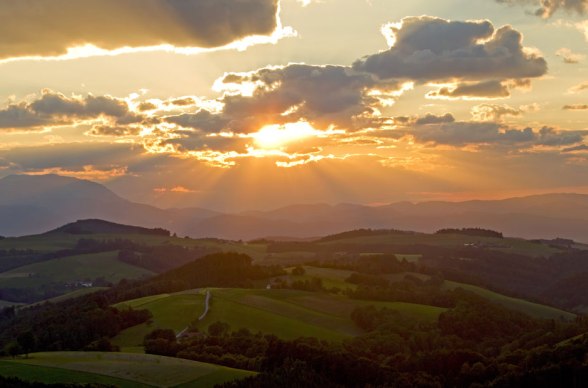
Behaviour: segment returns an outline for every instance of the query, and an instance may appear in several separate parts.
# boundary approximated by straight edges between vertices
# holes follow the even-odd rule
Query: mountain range
[[[477,200],[461,202],[434,201],[417,203],[398,202],[380,206],[370,206],[355,204],[297,204],[269,211],[251,211],[228,214],[200,208],[164,209],[149,205],[132,202],[120,197],[103,185],[90,181],[55,175],[12,175],[0,179],[0,235],[15,236],[40,233],[80,219],[96,219],[151,228],[162,227],[180,235],[234,239],[249,239],[265,237],[310,238],[361,228],[410,230],[428,232],[451,227],[478,227],[498,230],[509,236],[528,238],[567,238],[588,243],[588,194],[547,194],[496,200]]]

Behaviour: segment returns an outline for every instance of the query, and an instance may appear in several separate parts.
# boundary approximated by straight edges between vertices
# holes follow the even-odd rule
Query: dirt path
[[[208,313],[210,305],[211,294],[210,290],[206,290],[205,303],[205,307],[203,313],[199,316],[198,321],[202,321],[206,316]],[[180,338],[188,331],[189,327],[188,325],[186,328],[185,328],[176,335],[176,338]]]

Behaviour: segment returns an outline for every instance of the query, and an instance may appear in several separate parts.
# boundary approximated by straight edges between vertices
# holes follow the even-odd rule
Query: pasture
[[[50,382],[78,382],[82,383],[97,382],[123,387],[173,387],[178,386],[211,387],[217,384],[252,375],[255,373],[210,364],[181,359],[141,354],[90,352],[47,352],[31,354],[29,358],[25,358],[0,362],[0,374],[7,376],[12,376],[31,381]]]

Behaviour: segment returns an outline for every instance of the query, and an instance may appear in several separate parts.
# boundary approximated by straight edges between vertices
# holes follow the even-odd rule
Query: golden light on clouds
[[[317,130],[309,123],[305,121],[301,121],[294,123],[287,123],[282,125],[278,124],[274,124],[265,126],[251,136],[254,140],[256,146],[267,150],[284,148],[283,147],[292,143],[302,141],[314,137],[325,137],[333,134],[344,133],[344,131],[331,129],[325,131]]]

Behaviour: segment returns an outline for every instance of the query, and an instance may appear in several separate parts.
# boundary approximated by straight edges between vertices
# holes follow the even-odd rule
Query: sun
[[[255,145],[263,149],[279,149],[288,144],[309,138],[315,136],[319,136],[322,132],[312,127],[310,123],[303,121],[294,123],[274,124],[265,126],[255,133],[250,136],[255,140]]]

